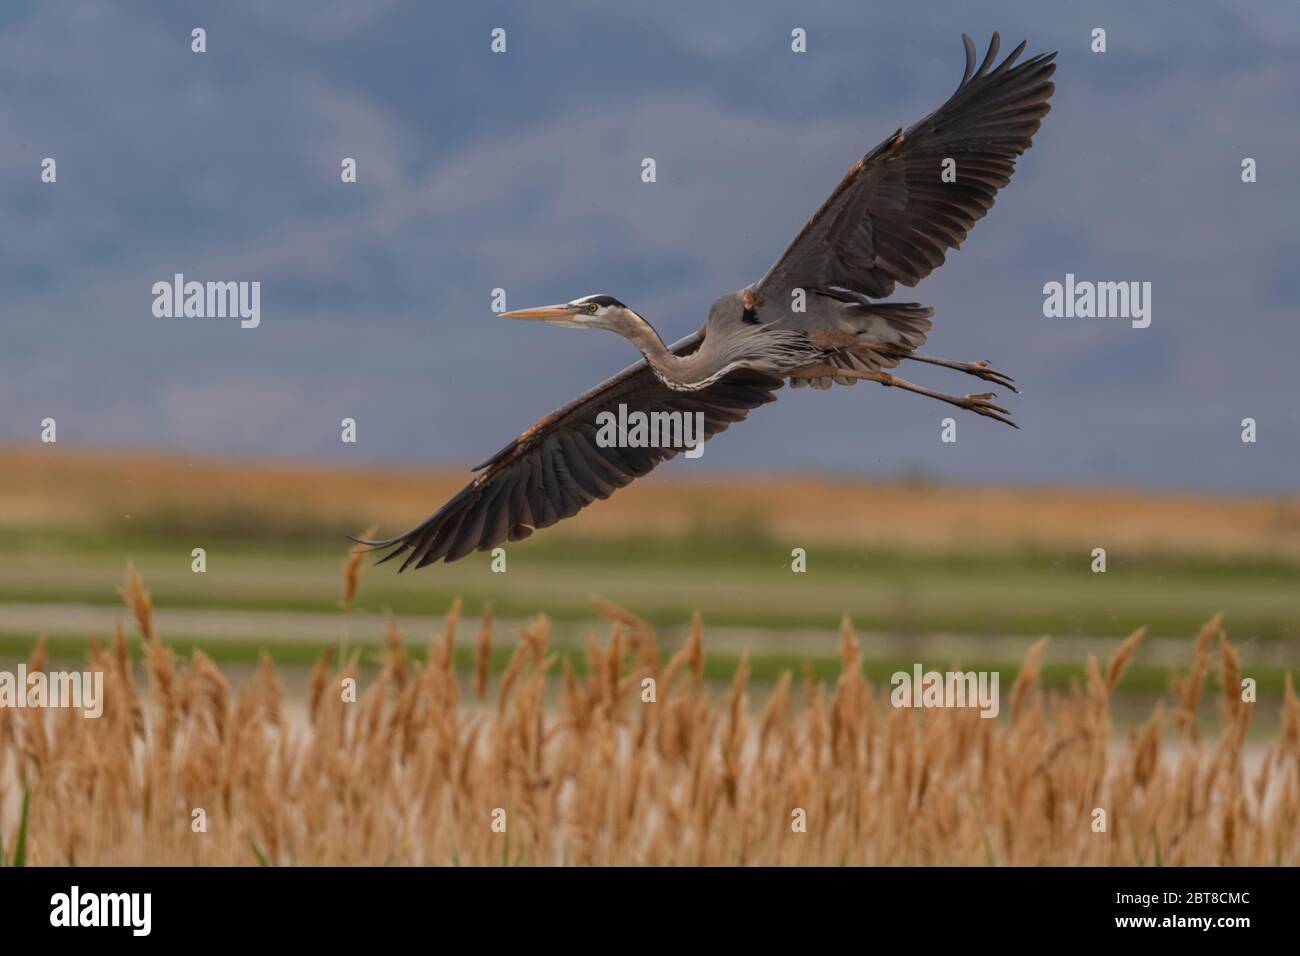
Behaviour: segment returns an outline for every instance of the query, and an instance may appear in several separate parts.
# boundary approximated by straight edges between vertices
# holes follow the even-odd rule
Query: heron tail
[[[880,344],[891,346],[901,351],[912,351],[923,345],[932,326],[930,319],[934,309],[915,303],[871,303],[858,306],[858,311],[863,312],[884,324],[873,322],[864,331]]]

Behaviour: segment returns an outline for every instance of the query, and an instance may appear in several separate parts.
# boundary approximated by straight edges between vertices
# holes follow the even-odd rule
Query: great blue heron
[[[668,347],[644,318],[610,295],[590,295],[562,304],[504,313],[508,317],[617,332],[635,345],[645,358],[537,422],[476,469],[475,479],[420,526],[389,540],[359,542],[378,548],[396,546],[383,560],[407,554],[401,569],[457,559],[528,535],[573,515],[595,499],[603,499],[680,451],[681,447],[625,447],[598,440],[597,416],[619,407],[644,412],[702,413],[705,439],[746,417],[748,410],[771,401],[784,382],[821,388],[863,380],[916,392],[1012,425],[1006,409],[993,403],[993,393],[950,396],[907,382],[888,372],[905,359],[949,367],[1014,390],[1013,380],[982,362],[956,362],[917,353],[931,327],[932,309],[913,303],[883,303],[899,283],[911,287],[937,268],[990,208],[1049,110],[1055,53],[1042,54],[1015,65],[1024,43],[993,69],[1000,39],[996,32],[978,70],[973,40],[962,34],[967,61],[960,85],[943,106],[905,131],[901,129],[857,161],[768,273],[755,284],[717,299],[700,331]]]

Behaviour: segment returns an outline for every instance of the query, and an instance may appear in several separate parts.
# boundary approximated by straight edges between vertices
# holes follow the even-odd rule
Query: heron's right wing
[[[705,439],[744,419],[750,410],[775,399],[774,391],[782,386],[782,380],[751,370],[737,370],[705,389],[688,392],[675,391],[662,384],[642,360],[537,422],[477,469],[478,476],[422,524],[390,540],[363,543],[379,548],[395,546],[382,562],[406,554],[401,568],[422,567],[439,560],[454,561],[476,550],[488,550],[505,541],[515,541],[573,515],[596,499],[605,498],[679,452],[681,448],[604,446],[597,440],[600,412],[618,413],[622,403],[628,412],[702,412]],[[704,336],[698,333],[671,346],[674,354],[687,354],[697,349]]]
[[[959,246],[973,226],[993,206],[998,190],[1008,184],[1018,157],[1030,147],[1053,94],[1054,53],[1041,54],[1016,65],[1023,43],[995,68],[1000,38],[994,33],[987,54],[977,71],[974,42],[963,34],[967,62],[961,84],[945,104],[909,129],[901,130],[858,160],[766,276],[752,288],[758,302],[780,299],[788,307],[790,289],[823,290],[840,287],[877,300],[893,294],[897,282],[912,287],[944,262],[948,251]],[[945,168],[956,174],[952,182],[943,180]]]

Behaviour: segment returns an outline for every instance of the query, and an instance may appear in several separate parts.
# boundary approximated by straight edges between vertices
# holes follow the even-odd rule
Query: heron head
[[[630,323],[641,321],[639,316],[617,299],[604,293],[586,296],[564,303],[537,308],[517,310],[504,313],[505,318],[546,321],[551,324],[576,328],[601,328],[617,331]]]

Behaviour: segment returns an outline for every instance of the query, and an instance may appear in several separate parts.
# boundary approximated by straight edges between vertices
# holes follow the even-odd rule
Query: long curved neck
[[[639,350],[661,381],[673,389],[684,391],[694,391],[716,380],[721,368],[702,343],[700,348],[687,356],[679,356],[670,351],[650,324],[638,316],[614,329],[626,338]]]

